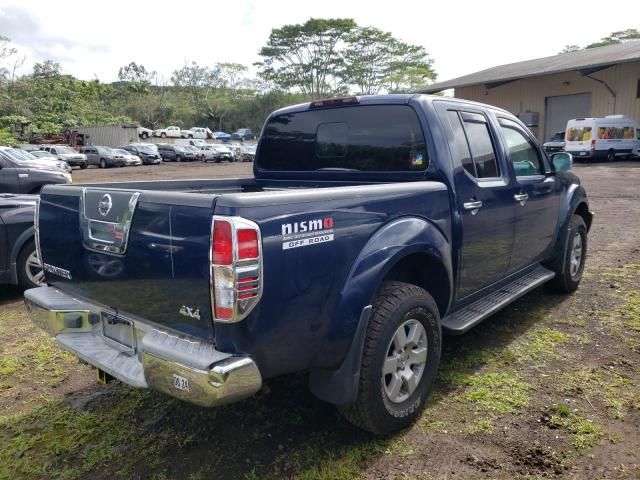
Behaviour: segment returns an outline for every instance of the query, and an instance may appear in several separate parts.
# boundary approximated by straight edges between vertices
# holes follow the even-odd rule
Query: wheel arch
[[[11,280],[12,284],[17,284],[17,260],[20,253],[26,244],[33,238],[35,242],[35,230],[33,226],[31,226],[21,233],[16,239],[11,249],[9,260]]]
[[[434,298],[442,317],[450,305],[453,282],[450,244],[443,232],[433,223],[423,218],[411,217],[401,217],[379,229],[369,240],[358,257],[345,281],[339,304],[336,309],[326,337],[330,339],[319,351],[318,358],[339,358],[341,362],[333,368],[312,368],[310,378],[310,388],[317,397],[334,404],[348,404],[356,399],[358,387],[360,364],[367,325],[372,311],[371,306],[374,298],[383,283],[389,280],[398,280],[425,288]]]

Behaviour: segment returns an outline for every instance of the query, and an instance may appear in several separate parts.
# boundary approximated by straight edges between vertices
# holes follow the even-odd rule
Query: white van
[[[603,118],[584,118],[569,120],[566,127],[564,151],[571,153],[575,158],[594,159],[605,159],[611,162],[617,158],[630,158],[640,150],[640,129],[636,121],[623,115],[610,115]]]

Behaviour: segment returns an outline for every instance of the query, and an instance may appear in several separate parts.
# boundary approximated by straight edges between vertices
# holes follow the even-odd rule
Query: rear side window
[[[378,105],[374,106],[358,106],[313,110],[279,115],[270,119],[265,128],[262,136],[258,164],[262,169],[277,171],[305,171],[343,169],[365,171],[418,171],[427,169],[428,159],[426,145],[421,126],[413,109],[406,105]]]
[[[458,111],[447,110],[447,115],[452,131],[453,135],[451,147],[452,147],[454,158],[458,159],[464,169],[471,175],[477,178],[477,175],[466,138],[466,137]]]
[[[482,115],[463,112],[462,116],[467,139],[473,159],[477,174],[477,178],[494,178],[499,176],[496,154],[493,145],[486,120]]]

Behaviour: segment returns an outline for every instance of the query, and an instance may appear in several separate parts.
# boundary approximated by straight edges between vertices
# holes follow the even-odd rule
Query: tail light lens
[[[213,315],[214,319],[219,322],[236,322],[244,319],[259,302],[262,292],[262,252],[260,231],[258,225],[248,220],[238,217],[230,217],[214,216],[212,227],[211,262],[211,288]]]
[[[591,150],[594,151],[595,149],[596,143],[595,139],[592,139],[591,144]]]

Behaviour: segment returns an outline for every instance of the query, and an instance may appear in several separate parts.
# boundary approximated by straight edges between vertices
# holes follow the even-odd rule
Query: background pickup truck
[[[62,347],[98,368],[104,378],[114,377],[133,386],[153,388],[199,405],[212,406],[239,400],[258,392],[264,379],[294,372],[309,371],[310,388],[317,397],[335,404],[354,424],[381,435],[399,430],[419,416],[437,373],[443,331],[460,334],[543,282],[562,292],[575,291],[581,279],[592,217],[580,179],[568,172],[572,156],[561,152],[550,159],[524,125],[510,113],[485,105],[426,95],[389,95],[319,101],[275,111],[265,122],[254,165],[254,179],[140,182],[77,186],[46,186],[42,195],[35,228],[48,286],[26,291],[25,300],[34,321],[53,335]]]

